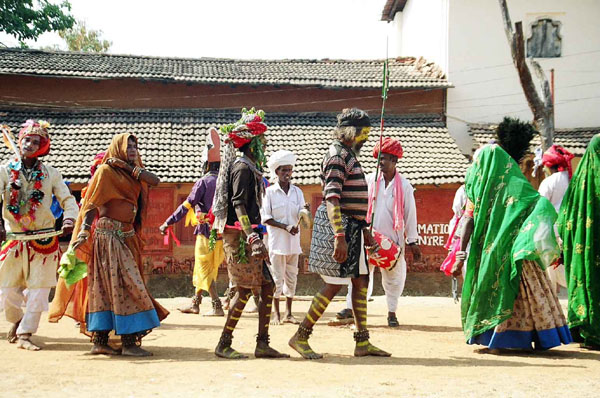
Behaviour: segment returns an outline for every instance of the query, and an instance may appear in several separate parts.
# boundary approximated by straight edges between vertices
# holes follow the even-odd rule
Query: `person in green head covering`
[[[596,134],[590,142],[587,149],[572,178],[562,203],[557,224],[559,233],[563,243],[563,252],[568,288],[568,321],[575,341],[582,343],[582,347],[596,350],[600,349],[600,134]]]
[[[530,138],[519,143],[513,140],[512,145],[499,134],[499,144],[484,145],[474,156],[474,162],[467,172],[465,186],[468,199],[465,215],[468,219],[461,235],[461,252],[457,253],[458,261],[453,270],[455,275],[459,275],[466,255],[464,251],[470,239],[471,243],[463,287],[461,309],[463,329],[467,343],[484,345],[491,349],[528,349],[546,349],[573,342],[559,302],[544,270],[560,255],[553,228],[557,215],[551,203],[534,189],[522,173],[517,162],[526,152]],[[504,119],[507,125],[499,127],[518,132],[525,124],[511,119]]]

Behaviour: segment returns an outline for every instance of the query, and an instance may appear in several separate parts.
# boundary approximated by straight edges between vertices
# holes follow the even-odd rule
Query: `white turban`
[[[286,150],[280,150],[273,153],[269,158],[267,165],[271,173],[272,180],[276,180],[277,178],[275,171],[281,166],[294,166],[296,161],[296,156],[293,152]]]

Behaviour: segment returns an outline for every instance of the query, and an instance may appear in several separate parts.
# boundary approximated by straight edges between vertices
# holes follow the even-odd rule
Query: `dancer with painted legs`
[[[338,122],[334,132],[334,141],[328,150],[322,163],[320,176],[323,188],[323,202],[316,211],[308,269],[321,275],[326,285],[315,296],[307,313],[298,330],[290,340],[289,345],[306,359],[319,359],[323,356],[313,351],[308,342],[315,324],[322,315],[333,298],[345,284],[351,281],[353,285],[353,302],[356,331],[353,336],[356,342],[354,356],[389,356],[392,355],[376,347],[369,342],[369,332],[367,328],[367,287],[369,279],[365,260],[366,256],[365,249],[376,251],[378,247],[369,230],[365,220],[368,206],[368,188],[362,168],[357,158],[360,150],[368,138],[370,130],[370,120],[366,112],[355,108],[343,110],[338,116]]]
[[[221,132],[227,136],[225,140],[226,146],[217,182],[213,211],[215,217],[214,232],[222,233],[225,255],[229,277],[236,293],[231,301],[225,325],[215,352],[216,356],[229,359],[239,359],[247,357],[231,347],[233,333],[248,300],[253,294],[259,294],[259,318],[258,333],[255,354],[256,358],[282,358],[290,355],[280,353],[269,346],[269,329],[274,287],[273,279],[267,266],[268,254],[261,235],[257,228],[261,221],[260,210],[265,190],[263,180],[262,169],[266,162],[264,152],[266,145],[264,134],[267,128],[264,122],[264,112],[242,109],[242,117],[238,122],[221,127]],[[235,149],[239,149],[244,155],[240,158],[236,159]]]

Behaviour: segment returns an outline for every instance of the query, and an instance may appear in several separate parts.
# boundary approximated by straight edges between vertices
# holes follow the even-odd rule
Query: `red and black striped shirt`
[[[341,212],[360,220],[365,220],[368,206],[368,186],[361,166],[352,149],[339,142],[334,142],[330,147],[322,162],[320,178],[321,178],[324,200],[332,198],[338,198],[340,203]]]

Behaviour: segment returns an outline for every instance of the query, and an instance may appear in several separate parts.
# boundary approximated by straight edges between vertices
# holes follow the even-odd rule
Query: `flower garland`
[[[29,206],[27,213],[23,214],[20,213],[21,207],[27,204],[22,200],[19,201],[19,194],[21,187],[19,176],[22,166],[22,162],[9,162],[10,176],[10,190],[9,194],[10,200],[7,206],[8,211],[12,214],[15,220],[26,227],[35,220],[35,213],[41,202],[44,197],[44,192],[41,190],[42,186],[42,182],[46,177],[41,168],[41,163],[37,162],[31,175],[34,180],[33,188],[34,188],[28,198]]]

